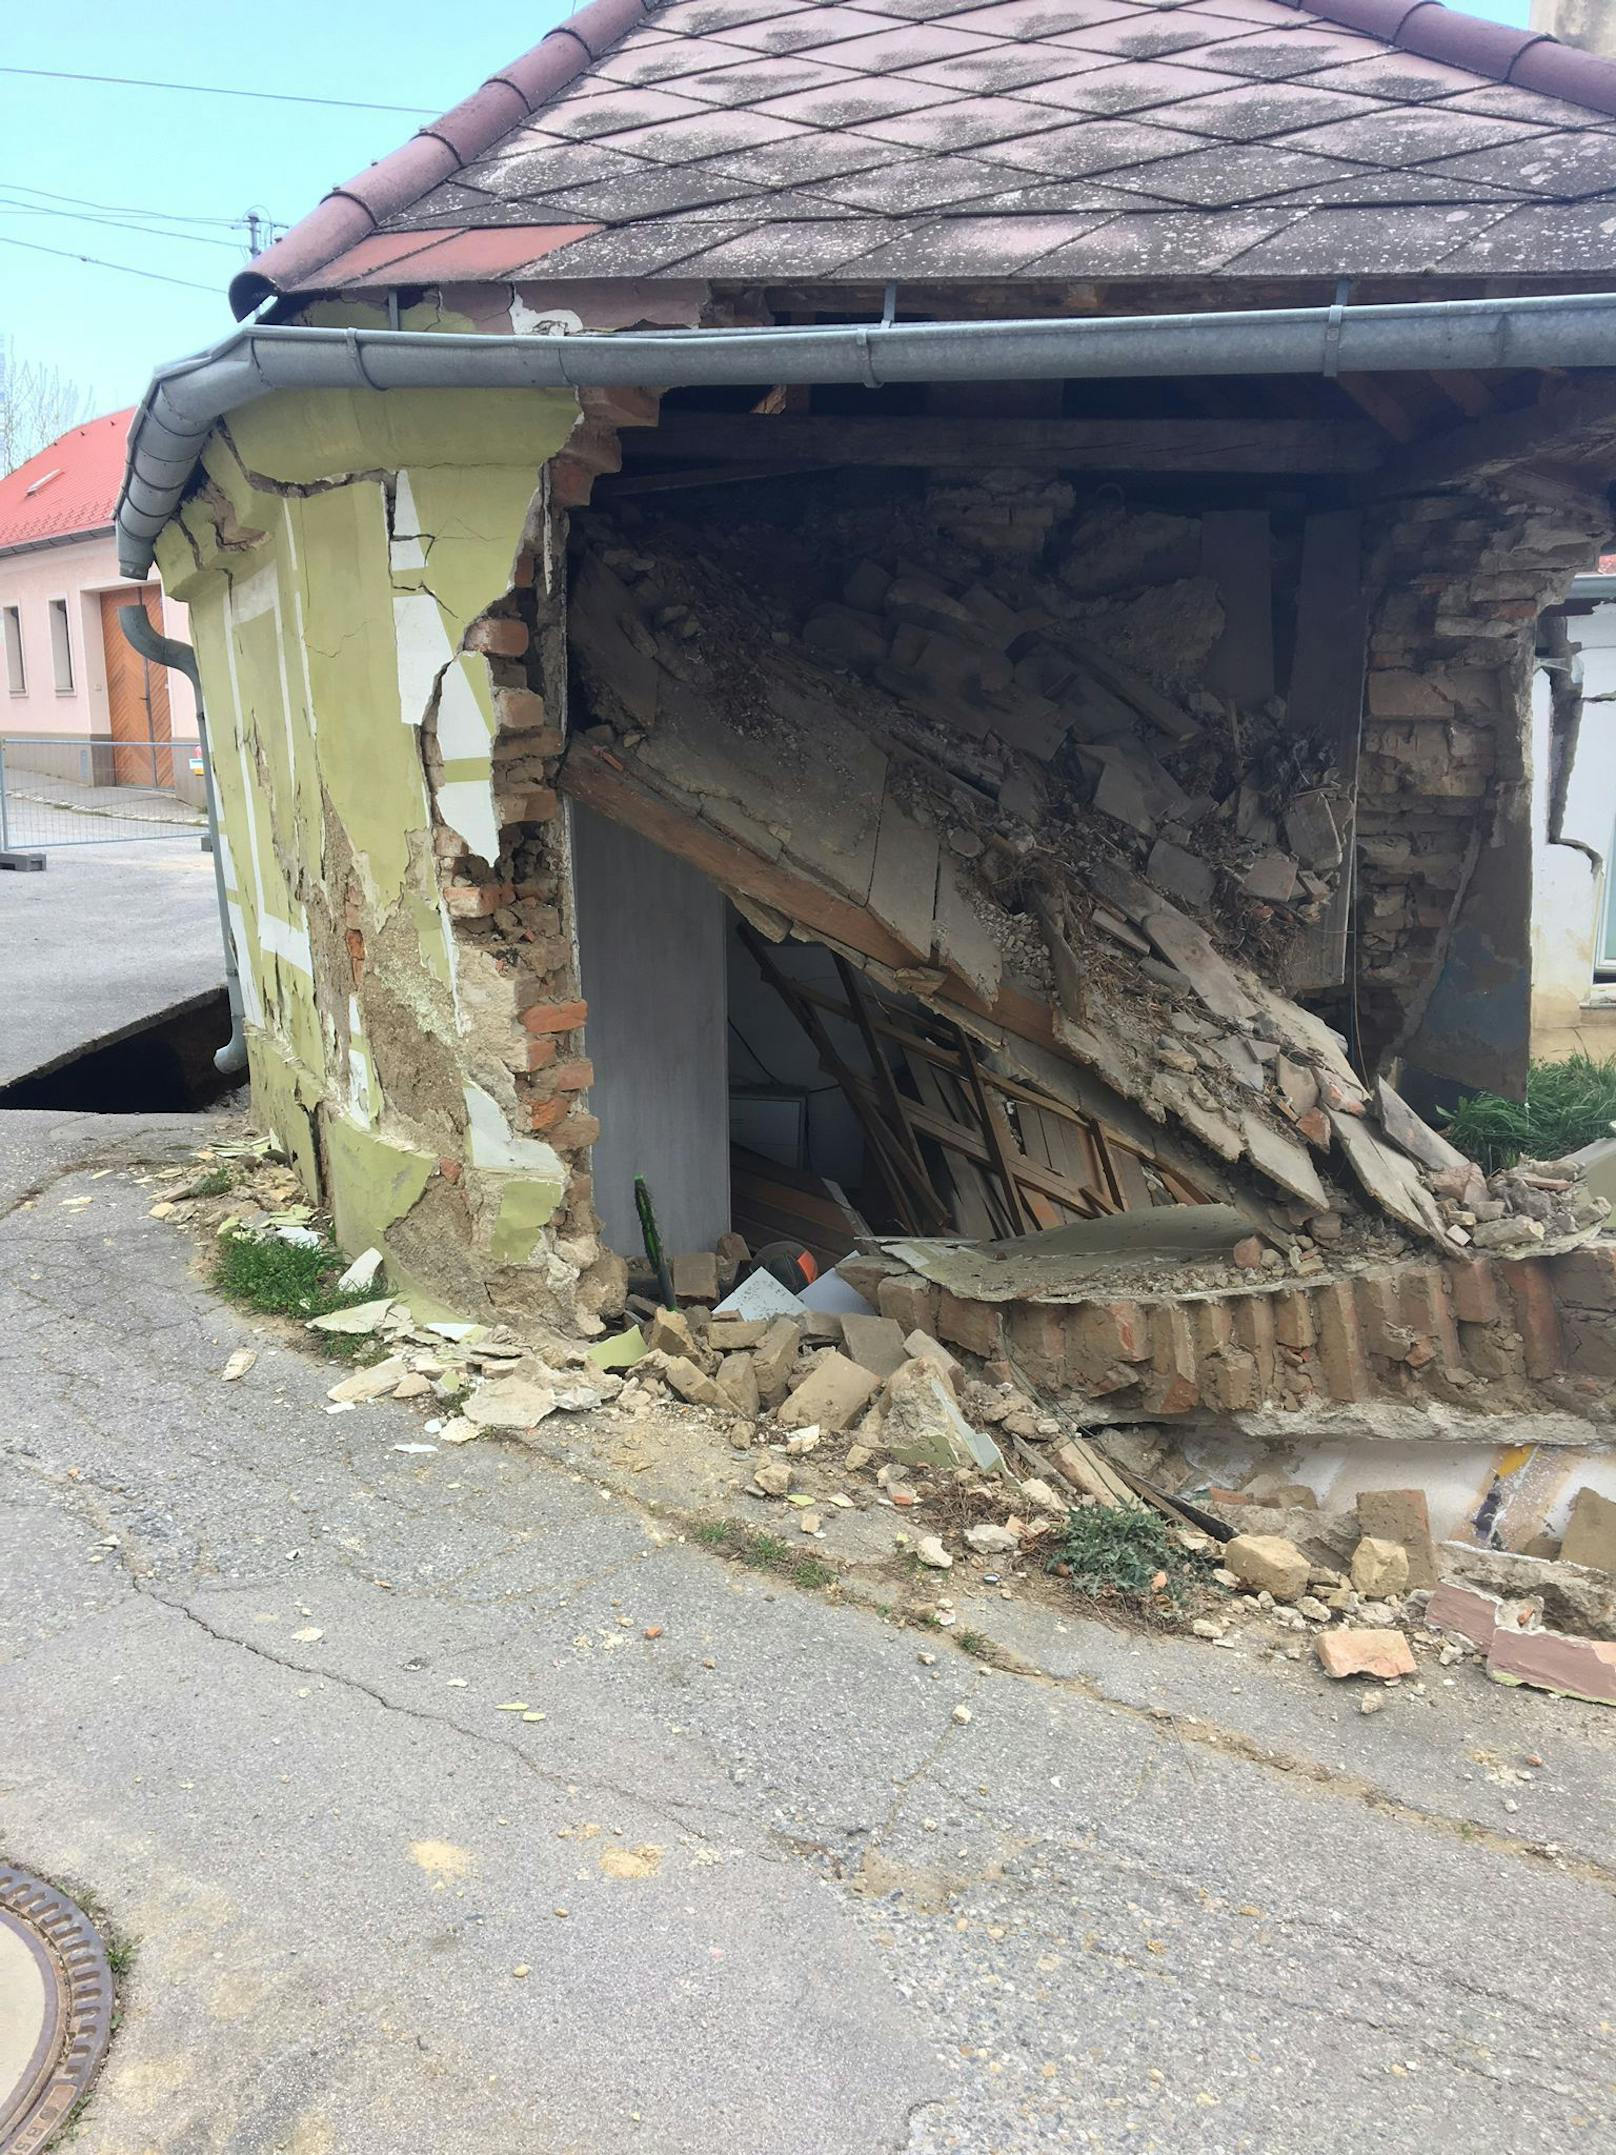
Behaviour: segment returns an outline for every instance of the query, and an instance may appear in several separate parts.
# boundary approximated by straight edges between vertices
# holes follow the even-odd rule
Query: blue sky
[[[85,0],[44,8],[10,0],[0,66],[215,84],[411,107],[402,113],[332,110],[0,74],[0,338],[14,337],[19,357],[55,367],[87,387],[101,410],[137,400],[154,366],[210,342],[233,326],[223,291],[247,252],[228,222],[255,208],[284,226],[306,213],[325,191],[402,142],[424,118],[436,116],[573,11],[572,0],[480,0],[475,9],[443,9],[428,0],[275,0],[272,6],[219,5],[219,0],[161,0],[156,8]],[[39,246],[87,254],[204,287],[164,284],[31,251]],[[1524,25],[1529,0],[1474,0],[1466,12]],[[129,212],[202,220],[182,239]],[[63,213],[87,205],[85,217],[122,216],[124,224],[79,221]]]

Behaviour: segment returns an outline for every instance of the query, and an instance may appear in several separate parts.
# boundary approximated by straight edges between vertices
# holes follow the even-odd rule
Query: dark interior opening
[[[32,1073],[0,1089],[0,1109],[48,1109],[111,1114],[197,1112],[244,1088],[246,1075],[226,1077],[216,1070],[212,1057],[231,1035],[228,995],[220,988],[110,1042],[97,1045],[45,1071]]]

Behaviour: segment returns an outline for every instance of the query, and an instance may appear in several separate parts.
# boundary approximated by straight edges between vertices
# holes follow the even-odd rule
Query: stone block
[[[854,1362],[884,1381],[909,1358],[902,1327],[895,1320],[886,1317],[849,1313],[843,1316],[843,1336],[847,1353]]]
[[[785,1397],[803,1335],[801,1323],[791,1317],[781,1316],[769,1322],[753,1352],[753,1365],[763,1404],[772,1410]]]
[[[1433,1589],[1439,1584],[1439,1573],[1430,1529],[1426,1495],[1420,1488],[1362,1491],[1356,1499],[1356,1512],[1362,1536],[1384,1543],[1395,1544],[1403,1550],[1407,1564],[1407,1586],[1418,1589]]]
[[[1591,1702],[1616,1705],[1616,1642],[1568,1636],[1550,1631],[1518,1631],[1501,1625],[1494,1635],[1487,1662],[1488,1675],[1501,1683],[1523,1684]]]
[[[1352,1555],[1350,1575],[1353,1590],[1367,1599],[1382,1600],[1400,1596],[1408,1590],[1410,1579],[1408,1557],[1400,1543],[1366,1535],[1359,1542]]]
[[[1232,1538],[1223,1548],[1223,1565],[1254,1593],[1268,1591],[1276,1601],[1292,1602],[1306,1592],[1312,1563],[1303,1551],[1283,1535],[1241,1534]]]
[[[1147,1361],[1152,1355],[1149,1322],[1137,1302],[1098,1303],[1090,1302],[1072,1306],[1064,1313],[1066,1330],[1066,1374],[1073,1387],[1089,1390],[1106,1383],[1107,1376],[1118,1364]]]
[[[1454,1311],[1449,1301],[1443,1267],[1435,1264],[1414,1264],[1404,1268],[1400,1276],[1400,1296],[1403,1321],[1413,1333],[1434,1340],[1439,1361],[1448,1368],[1459,1366],[1462,1358]]]
[[[1342,1629],[1323,1630],[1314,1640],[1318,1658],[1327,1675],[1338,1680],[1360,1675],[1391,1681],[1416,1674],[1416,1664],[1409,1642],[1402,1633],[1388,1628]]]
[[[1312,1301],[1306,1290],[1288,1289],[1273,1297],[1274,1335],[1278,1345],[1300,1353],[1313,1347],[1316,1336]]]
[[[755,1421],[761,1410],[761,1396],[754,1357],[751,1353],[742,1351],[728,1354],[720,1364],[714,1378],[717,1389],[727,1403],[745,1418]]]
[[[1561,1554],[1563,1561],[1616,1574],[1616,1502],[1586,1486],[1576,1493],[1562,1545]]]
[[[674,1292],[680,1302],[710,1304],[716,1301],[719,1295],[718,1264],[716,1253],[710,1250],[676,1253],[670,1261]]]
[[[778,1418],[787,1429],[815,1425],[832,1434],[846,1429],[879,1388],[879,1379],[835,1349],[828,1351],[779,1409]]]
[[[1368,1369],[1351,1286],[1346,1282],[1333,1282],[1315,1291],[1312,1298],[1318,1341],[1318,1359],[1326,1390],[1332,1398],[1345,1403],[1358,1402],[1373,1396],[1375,1388]]]
[[[1012,1306],[1005,1321],[1010,1351],[1035,1385],[1047,1389],[1059,1389],[1067,1383],[1066,1353],[1068,1342],[1065,1312],[1047,1305],[1025,1304]]]
[[[1277,1345],[1275,1323],[1275,1297],[1266,1293],[1241,1296],[1233,1304],[1235,1339],[1253,1361],[1259,1393],[1265,1400],[1272,1393],[1277,1377]]]

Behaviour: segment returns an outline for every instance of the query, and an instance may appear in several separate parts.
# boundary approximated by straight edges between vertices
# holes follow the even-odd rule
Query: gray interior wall
[[[803,1166],[852,1188],[863,1178],[863,1135],[852,1108],[821,1066],[816,1050],[794,1015],[764,978],[738,935],[728,938],[729,1015],[733,1022],[729,1050],[731,1083],[738,1088],[768,1088],[771,1082],[807,1094],[808,1157],[787,1163]],[[795,980],[846,1000],[831,952],[819,946],[786,942],[771,948],[770,956],[779,970]],[[851,1068],[862,1071],[869,1067],[862,1041],[853,1025],[821,1011],[826,1030]]]
[[[634,1176],[645,1175],[668,1253],[711,1247],[730,1224],[724,898],[692,868],[627,830],[572,803],[573,858],[582,991],[589,1005],[585,1048],[596,1072],[589,1103],[602,1128],[593,1152],[594,1198],[610,1246],[630,1258],[644,1246],[632,1199]]]

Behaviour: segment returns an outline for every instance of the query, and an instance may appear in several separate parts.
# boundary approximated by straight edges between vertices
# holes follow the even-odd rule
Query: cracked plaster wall
[[[239,412],[209,440],[199,483],[158,546],[165,588],[189,604],[208,706],[229,907],[242,976],[254,1101],[312,1191],[330,1202],[344,1248],[382,1247],[394,1281],[441,1315],[488,1317],[507,1303],[513,1272],[538,1270],[561,1293],[574,1272],[553,1257],[554,1221],[567,1198],[567,1167],[554,1145],[527,1134],[513,1074],[521,1011],[511,970],[465,929],[453,888],[467,862],[494,876],[512,806],[496,780],[503,683],[512,677],[486,618],[532,570],[523,544],[542,470],[579,422],[570,392],[311,392],[278,394]]]

